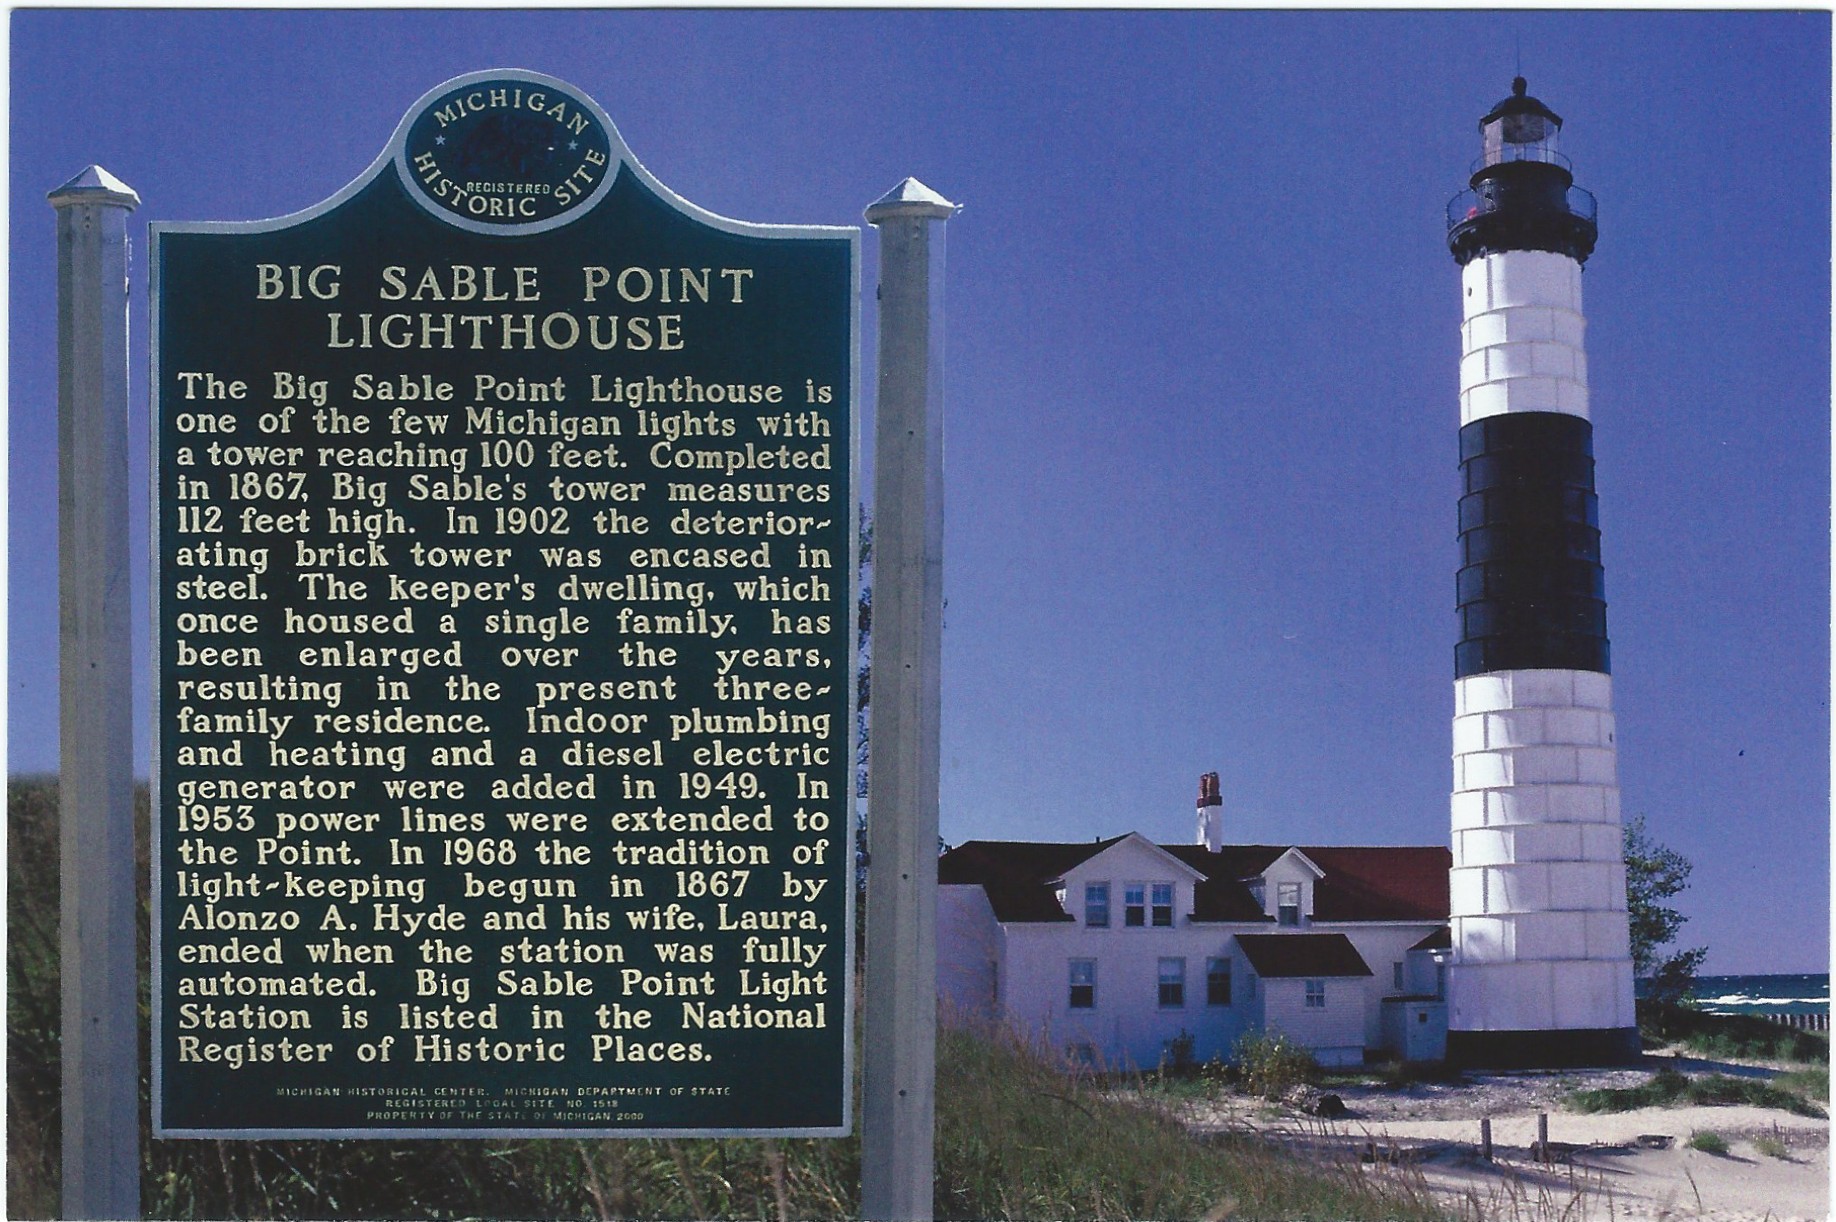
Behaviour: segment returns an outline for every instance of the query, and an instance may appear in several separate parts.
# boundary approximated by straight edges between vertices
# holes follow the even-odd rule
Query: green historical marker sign
[[[416,103],[375,165],[327,204],[274,222],[154,225],[157,631],[154,1118],[162,1137],[761,1133],[838,1135],[850,1129],[854,536],[858,230],[733,223],[678,200],[635,162],[600,107],[563,81],[497,70],[448,81]]]

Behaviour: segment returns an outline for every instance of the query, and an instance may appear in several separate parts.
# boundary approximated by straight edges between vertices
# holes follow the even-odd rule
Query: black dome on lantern
[[[1505,116],[1529,114],[1539,115],[1551,121],[1559,128],[1563,122],[1559,116],[1538,99],[1527,95],[1527,80],[1520,75],[1514,78],[1512,85],[1512,94],[1499,102],[1480,120],[1481,128]]]

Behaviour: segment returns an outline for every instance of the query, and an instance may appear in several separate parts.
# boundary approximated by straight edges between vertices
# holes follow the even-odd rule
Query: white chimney
[[[1224,844],[1223,811],[1219,775],[1216,771],[1201,775],[1196,805],[1197,825],[1196,841],[1212,852],[1219,852]]]

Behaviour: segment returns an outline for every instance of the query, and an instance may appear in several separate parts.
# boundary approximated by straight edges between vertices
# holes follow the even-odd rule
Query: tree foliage
[[[1632,956],[1635,974],[1648,980],[1647,996],[1658,1001],[1677,1003],[1685,996],[1707,952],[1706,947],[1669,951],[1687,918],[1666,902],[1687,888],[1692,864],[1679,853],[1655,841],[1648,832],[1643,814],[1632,818],[1623,829]]]

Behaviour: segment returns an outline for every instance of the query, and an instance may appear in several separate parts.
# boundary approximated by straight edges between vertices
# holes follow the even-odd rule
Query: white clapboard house
[[[1436,1061],[1445,1050],[1450,851],[1444,847],[1367,847],[1229,844],[1224,839],[1216,773],[1201,778],[1196,845],[1157,845],[1136,833],[1085,843],[970,841],[948,850],[938,861],[938,990],[944,1003],[958,1014],[992,1019],[1018,1027],[1072,1057],[1109,1067],[1154,1068],[1187,1036],[1196,1059],[1227,1058],[1245,1031],[1280,1032],[1330,1065],[1358,1064],[1369,1055]]]

